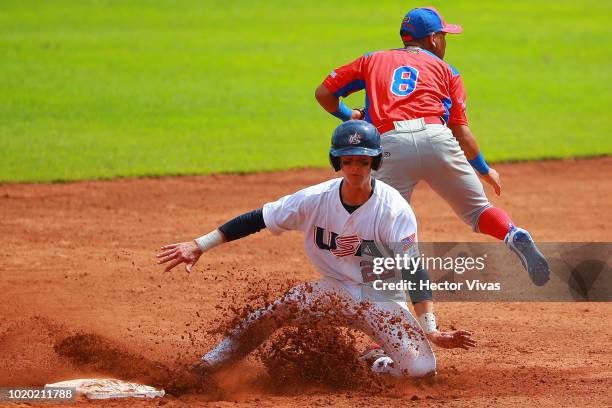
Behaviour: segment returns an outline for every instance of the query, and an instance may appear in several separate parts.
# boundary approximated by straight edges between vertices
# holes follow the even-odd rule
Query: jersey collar
[[[344,180],[342,179],[339,185],[338,193],[338,197],[342,205],[349,214],[353,214],[355,212],[361,207],[365,205],[369,202],[371,198],[374,194],[376,189],[376,180],[375,178],[371,176],[371,184],[372,190],[368,199],[363,203],[359,205],[349,205],[345,203],[342,199],[341,192],[342,185]]]

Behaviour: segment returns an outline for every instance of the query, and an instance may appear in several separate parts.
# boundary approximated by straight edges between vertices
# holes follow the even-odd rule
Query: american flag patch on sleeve
[[[404,238],[400,241],[405,251],[409,249],[416,241],[416,233],[414,233],[408,236],[409,237]]]

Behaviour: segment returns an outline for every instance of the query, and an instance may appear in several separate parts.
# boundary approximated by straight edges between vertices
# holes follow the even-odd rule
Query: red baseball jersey
[[[361,56],[354,61],[335,70],[324,80],[323,85],[337,97],[344,97],[365,88],[366,92],[366,120],[378,128],[386,127],[393,122],[431,116],[442,117],[447,124],[468,124],[466,114],[466,92],[461,77],[456,69],[430,52],[416,47],[378,51]]]

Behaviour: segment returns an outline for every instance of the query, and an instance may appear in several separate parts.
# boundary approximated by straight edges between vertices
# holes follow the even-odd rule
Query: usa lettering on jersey
[[[364,283],[381,278],[371,273],[373,257],[390,256],[392,245],[413,234],[416,240],[416,221],[411,208],[397,191],[379,180],[376,181],[373,194],[368,201],[352,214],[348,213],[341,203],[339,190],[342,179],[333,179],[264,205],[263,214],[266,225],[272,233],[277,234],[291,230],[304,231],[304,248],[309,258],[323,276],[327,276],[343,281],[358,283]]]

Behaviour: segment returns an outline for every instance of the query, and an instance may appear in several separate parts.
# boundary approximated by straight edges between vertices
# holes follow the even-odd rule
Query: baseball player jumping
[[[462,79],[458,71],[444,61],[447,33],[457,34],[463,31],[460,26],[446,23],[435,8],[415,8],[406,14],[401,24],[400,33],[405,47],[365,54],[354,61],[333,71],[316,90],[315,97],[323,108],[341,120],[364,119],[375,126],[382,135],[382,145],[385,156],[385,166],[375,173],[376,178],[396,188],[409,203],[412,192],[419,180],[424,180],[449,203],[458,216],[476,231],[503,240],[518,257],[535,285],[544,285],[549,279],[549,265],[526,230],[515,226],[506,211],[491,205],[475,172],[500,195],[501,187],[499,174],[487,164],[469,127],[466,115],[466,95]],[[349,108],[338,99],[365,88],[365,107],[363,111]]]
[[[476,344],[468,331],[441,332],[437,330],[430,291],[410,293],[418,321],[412,315],[407,305],[404,290],[378,290],[374,282],[396,282],[400,277],[397,270],[387,270],[379,275],[372,268],[374,258],[401,254],[418,255],[417,224],[411,207],[396,190],[371,176],[372,170],[381,170],[382,152],[379,133],[374,126],[364,121],[352,120],[342,124],[334,131],[329,156],[334,169],[341,172],[343,176],[304,189],[235,218],[209,233],[192,241],[163,246],[157,256],[159,264],[167,263],[165,270],[169,271],[183,262],[189,273],[202,254],[223,243],[241,238],[267,227],[274,235],[293,230],[303,231],[305,251],[322,276],[319,280],[296,286],[270,305],[254,312],[226,335],[217,346],[203,356],[192,372],[207,375],[236,362],[265,341],[274,331],[283,326],[324,322],[357,329],[367,334],[387,351],[387,356],[381,356],[372,367],[376,371],[398,376],[422,377],[436,372],[436,361],[429,342],[447,348],[471,348]],[[424,279],[421,271],[413,271],[415,279]]]

